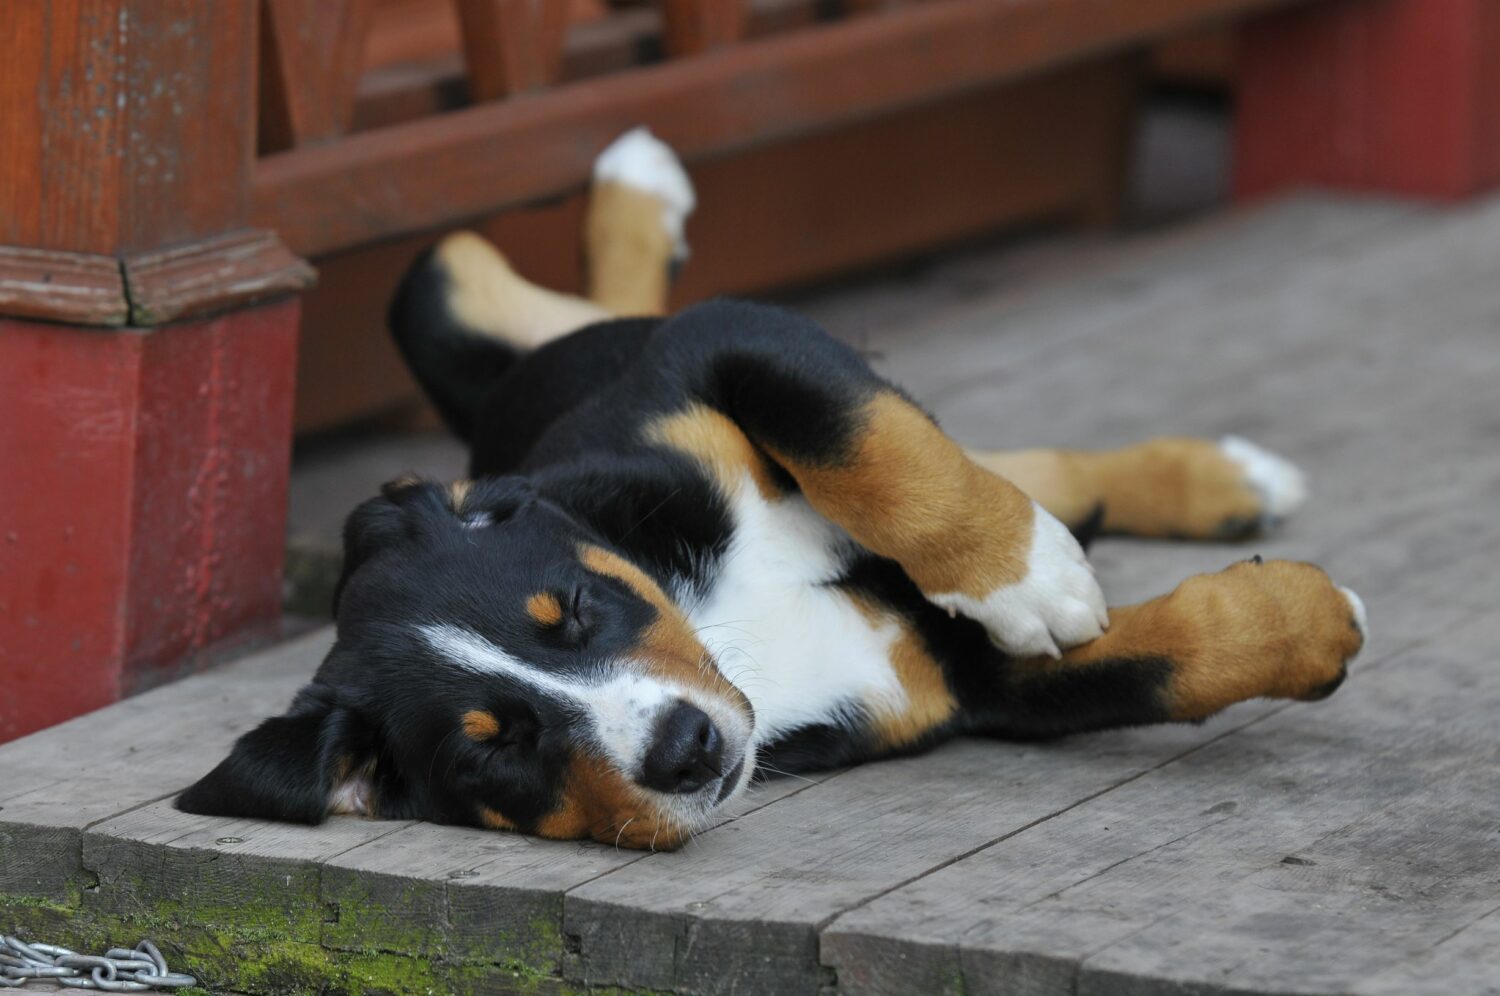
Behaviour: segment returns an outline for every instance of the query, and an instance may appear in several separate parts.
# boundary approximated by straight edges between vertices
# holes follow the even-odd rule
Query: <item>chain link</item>
[[[2,936],[0,940],[0,988],[19,988],[33,981],[49,981],[68,988],[101,990],[111,992],[143,992],[157,990],[171,990],[196,985],[194,976],[171,972],[157,947],[148,940],[143,940],[132,950],[121,948],[110,949],[104,956],[81,955],[66,948],[40,943],[28,944],[12,936]]]

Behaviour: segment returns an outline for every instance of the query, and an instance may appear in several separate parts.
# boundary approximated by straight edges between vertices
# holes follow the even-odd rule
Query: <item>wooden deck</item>
[[[601,987],[693,993],[1304,994],[1500,993],[1500,568],[1500,201],[1449,214],[1379,203],[1304,199],[1182,230],[1063,278],[1039,262],[1032,292],[907,280],[863,296],[812,300],[807,307],[871,350],[967,443],[1112,445],[1152,434],[1241,432],[1294,458],[1310,472],[1315,496],[1305,512],[1277,536],[1242,547],[1103,542],[1094,555],[1111,601],[1131,601],[1253,553],[1317,560],[1367,599],[1373,638],[1343,691],[1319,705],[1244,704],[1205,724],[1090,736],[1042,746],[960,741],[925,757],[774,784],[754,795],[742,814],[676,853],[654,855],[428,825],[339,819],[313,829],[187,816],[170,809],[169,796],[215,763],[236,735],[286,702],[330,643],[327,630],[0,748],[0,926],[86,943],[154,936],[172,961],[230,991],[556,992]]]

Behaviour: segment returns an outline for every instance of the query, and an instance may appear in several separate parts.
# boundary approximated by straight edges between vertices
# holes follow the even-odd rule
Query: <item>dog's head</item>
[[[345,568],[336,598],[338,640],[314,680],[299,693],[289,711],[241,737],[228,758],[179,798],[179,807],[191,812],[316,822],[335,811],[512,829],[552,838],[592,838],[626,847],[676,847],[744,789],[753,768],[753,712],[743,693],[724,678],[667,592],[557,504],[540,497],[519,477],[445,485],[410,479],[394,482],[352,514],[345,529]]]

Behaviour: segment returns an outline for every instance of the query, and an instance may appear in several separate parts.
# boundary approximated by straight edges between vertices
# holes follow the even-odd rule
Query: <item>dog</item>
[[[1142,604],[1108,609],[1078,538],[1097,532],[1187,539],[1238,536],[1272,526],[1302,500],[1302,476],[1287,462],[1243,440],[1160,439],[1115,451],[966,452],[905,394],[810,320],[771,306],[718,299],[664,318],[670,274],[687,254],[682,229],[695,195],[672,151],[640,129],[612,144],[597,161],[585,231],[589,296],[560,295],[523,281],[491,244],[471,233],[449,236],[410,268],[391,307],[391,328],[408,365],[450,428],[471,447],[472,478],[449,484],[407,477],[388,484],[347,519],[343,575],[335,592],[336,646],[284,715],[268,718],[176,803],[187,812],[317,823],[333,812],[430,821],[666,850],[724,818],[754,779],[908,755],[962,734],[1028,740],[1155,722],[1196,721],[1255,696],[1315,701],[1333,693],[1365,639],[1362,602],[1308,563],[1244,561]]]

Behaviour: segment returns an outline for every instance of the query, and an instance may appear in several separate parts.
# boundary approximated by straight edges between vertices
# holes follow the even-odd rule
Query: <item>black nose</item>
[[[718,731],[708,716],[695,706],[681,702],[657,723],[654,740],[645,756],[640,783],[648,788],[665,793],[685,793],[697,791],[710,781],[722,775],[722,740]]]

